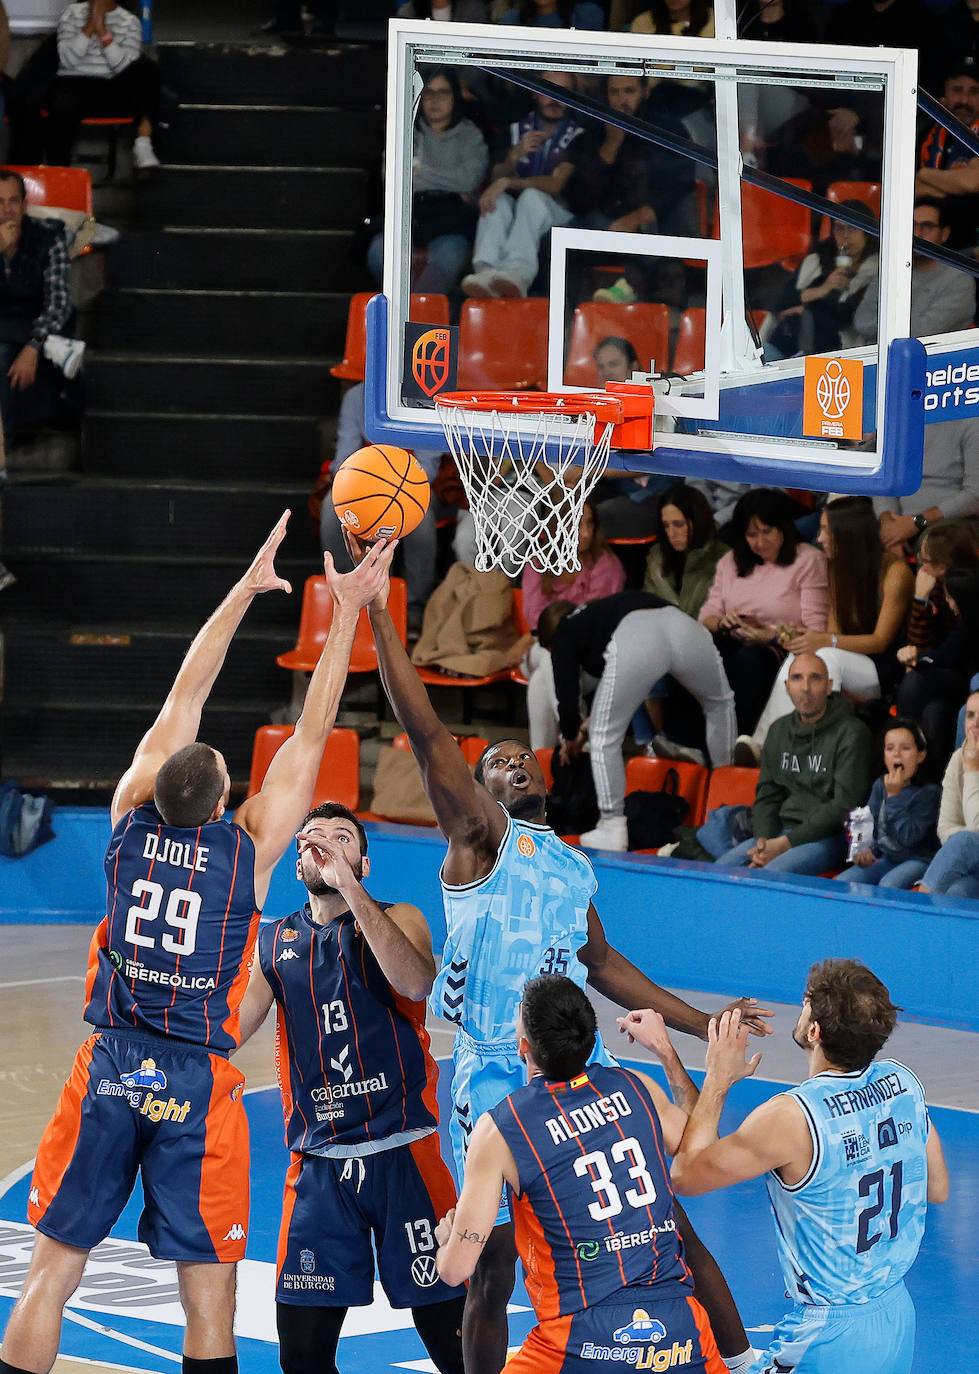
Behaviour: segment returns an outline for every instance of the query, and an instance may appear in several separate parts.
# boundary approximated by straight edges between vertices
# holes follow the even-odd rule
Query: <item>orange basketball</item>
[[[415,529],[422,520],[430,502],[430,483],[411,451],[388,445],[370,445],[355,452],[343,461],[335,475],[331,492],[334,507],[341,523],[360,539],[368,540],[401,538]]]

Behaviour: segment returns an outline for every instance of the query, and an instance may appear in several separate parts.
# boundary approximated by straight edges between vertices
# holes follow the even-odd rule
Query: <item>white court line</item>
[[[74,1363],[97,1366],[102,1368],[122,1371],[126,1374],[162,1374],[162,1371],[148,1371],[138,1367],[122,1365],[105,1360],[75,1355],[64,1355],[59,1352],[58,1359]]]
[[[117,1331],[103,1323],[97,1322],[72,1309],[65,1307],[64,1318],[99,1334],[135,1348],[158,1356],[177,1364],[182,1364],[182,1356],[173,1353]],[[68,1359],[73,1357],[66,1355],[61,1356]]]
[[[85,975],[64,975],[43,978],[29,979],[4,982],[0,983],[0,989],[5,989],[32,986],[71,981],[85,981]]]

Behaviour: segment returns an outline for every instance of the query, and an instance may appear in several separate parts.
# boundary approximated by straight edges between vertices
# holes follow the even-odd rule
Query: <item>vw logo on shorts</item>
[[[432,1286],[437,1282],[439,1277],[434,1257],[429,1255],[417,1256],[412,1262],[410,1269],[411,1275],[416,1285],[426,1288]]]
[[[824,373],[818,379],[816,390],[818,404],[824,416],[828,419],[841,419],[845,413],[851,397],[850,383],[844,374],[841,363],[834,359],[827,363]]]

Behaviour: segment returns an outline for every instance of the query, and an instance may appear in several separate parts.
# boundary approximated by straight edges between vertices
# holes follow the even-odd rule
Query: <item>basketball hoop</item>
[[[607,393],[459,392],[437,395],[433,398],[468,498],[476,533],[476,568],[484,572],[496,567],[515,577],[529,560],[540,572],[579,572],[578,530],[585,501],[606,468],[613,432],[629,410],[621,398]]]

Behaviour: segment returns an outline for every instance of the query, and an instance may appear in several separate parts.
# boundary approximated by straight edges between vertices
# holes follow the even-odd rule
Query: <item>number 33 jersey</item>
[[[649,1288],[649,1299],[683,1297],[693,1290],[683,1253],[659,1119],[647,1090],[634,1075],[623,1069],[593,1065],[569,1082],[548,1081],[538,1074],[489,1113],[513,1154],[520,1182],[519,1194],[510,1189],[516,1245],[525,1269],[527,1291],[540,1321],[574,1313],[602,1302],[626,1289]]]
[[[786,1186],[774,1172],[766,1180],[775,1215],[777,1250],[788,1294],[796,1303],[823,1305],[862,1303],[878,1298],[899,1282],[914,1261],[923,1236],[927,1201],[926,1142],[930,1126],[922,1086],[913,1072],[896,1061],[882,1060],[857,1073],[821,1072],[787,1093],[799,1103],[809,1128],[814,1156],[806,1176],[795,1187]]]
[[[239,1042],[238,1011],[247,985],[248,967],[260,924],[254,896],[254,846],[246,831],[224,819],[188,829],[165,825],[153,806],[143,805],[126,814],[116,826],[106,853],[107,915],[96,930],[90,947],[84,1019],[99,1028],[134,1028],[179,1039],[227,1055]]]

